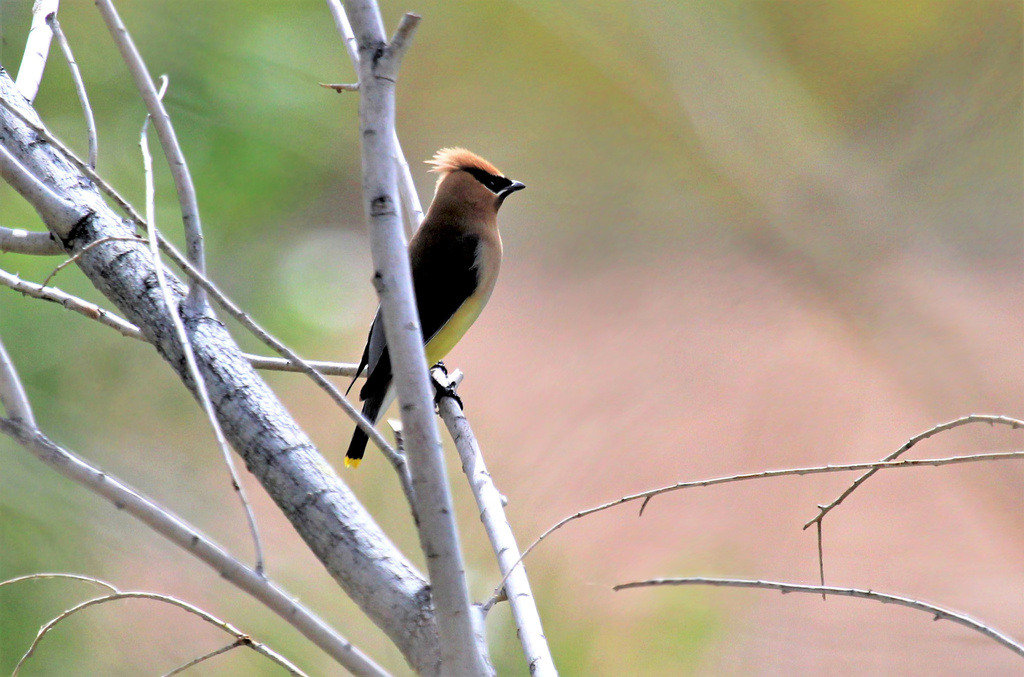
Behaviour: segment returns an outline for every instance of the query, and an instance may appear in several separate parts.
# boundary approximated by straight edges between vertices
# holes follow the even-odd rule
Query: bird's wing
[[[431,239],[417,244],[421,249],[414,259],[413,280],[424,341],[429,342],[442,328],[461,306],[478,288],[477,256],[480,240],[476,234],[464,234],[455,237]],[[391,381],[391,364],[379,307],[374,319],[357,373],[361,373],[363,366],[367,367],[367,379],[360,391],[360,400],[383,395]]]
[[[368,367],[371,343],[377,321],[380,311],[379,307],[371,324],[369,336],[355,373],[345,394],[348,395],[355,382],[363,372],[364,368]]]
[[[438,238],[423,244],[424,251],[414,258],[413,279],[424,342],[429,342],[442,328],[463,304],[477,290],[479,281],[478,258],[480,239],[477,234],[467,233],[452,237]]]
[[[361,374],[364,366],[367,370],[367,379],[360,391],[360,399],[364,400],[374,395],[383,395],[391,381],[391,367],[380,308],[378,308],[370,328],[366,345],[357,370],[357,374],[353,381]]]

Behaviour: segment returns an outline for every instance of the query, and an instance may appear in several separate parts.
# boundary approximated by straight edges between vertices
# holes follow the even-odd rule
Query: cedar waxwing
[[[439,150],[429,163],[439,176],[432,202],[420,227],[408,244],[412,277],[428,365],[436,364],[453,348],[480,314],[495,286],[502,255],[502,246],[496,222],[497,212],[508,195],[524,188],[524,184],[507,178],[486,160],[462,148],[448,148]],[[364,402],[362,414],[375,424],[393,398],[391,364],[380,311],[378,307],[353,383],[367,367],[367,378],[358,396]],[[356,467],[362,459],[369,437],[357,426],[346,455],[345,466]]]

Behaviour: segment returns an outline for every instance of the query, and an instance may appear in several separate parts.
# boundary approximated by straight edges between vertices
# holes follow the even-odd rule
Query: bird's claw
[[[453,399],[458,405],[460,410],[464,410],[464,404],[456,389],[457,385],[453,382],[447,382],[447,384],[442,384],[439,379],[432,376],[431,380],[435,389],[435,396],[434,403],[439,407],[442,399],[446,397]],[[440,370],[447,378],[448,372],[443,362],[439,362],[431,368]]]

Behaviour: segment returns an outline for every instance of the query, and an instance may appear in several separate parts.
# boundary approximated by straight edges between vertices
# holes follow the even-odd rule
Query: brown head
[[[445,148],[438,151],[428,164],[432,165],[431,171],[440,174],[435,190],[432,208],[470,210],[489,220],[493,218],[507,196],[526,187],[522,183],[508,179],[491,163],[464,148]]]

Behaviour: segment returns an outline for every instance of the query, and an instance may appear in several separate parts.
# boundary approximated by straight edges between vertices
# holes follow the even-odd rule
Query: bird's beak
[[[500,193],[503,198],[512,193],[526,188],[525,184],[518,181],[513,181],[512,184],[505,189]]]
[[[525,184],[518,181],[513,181],[510,185],[499,193],[498,194],[497,203],[498,207],[502,204],[506,197],[515,192],[526,188]]]

